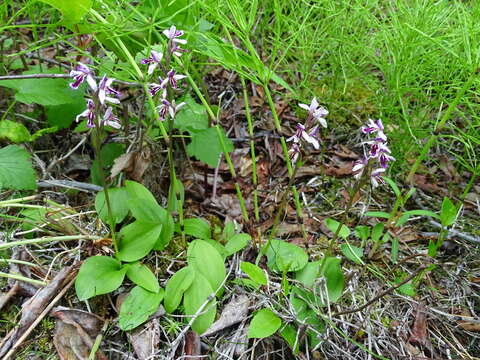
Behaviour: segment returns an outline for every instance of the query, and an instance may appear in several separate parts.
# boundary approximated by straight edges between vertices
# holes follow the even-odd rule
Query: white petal
[[[173,41],[173,42],[183,44],[187,44],[187,40],[183,39],[174,38]]]
[[[173,79],[174,78],[176,80],[180,80],[186,78],[186,76],[184,75],[174,75]]]
[[[178,57],[181,57],[183,55],[182,52],[174,51],[173,54]]]
[[[98,98],[101,104],[104,104],[106,96],[105,90],[99,90],[98,94]]]
[[[116,129],[120,129],[121,128],[121,124],[115,121],[106,121],[105,120],[104,125],[106,125],[110,126]]]
[[[175,108],[176,110],[177,111],[185,105],[187,104],[184,102],[182,102],[178,104],[178,106],[177,104]]]
[[[319,117],[318,120],[323,127],[326,128],[328,127],[327,123],[325,119],[321,117]]]
[[[151,75],[157,66],[157,63],[151,63],[148,68],[147,74],[150,75]]]
[[[162,32],[167,38],[170,38],[170,29],[167,29]]]
[[[357,163],[359,164],[354,165],[352,169],[353,173],[354,172],[358,171],[364,168],[366,166],[362,163]]]
[[[105,97],[105,101],[115,104],[120,104],[120,100],[116,98],[110,97]]]
[[[313,137],[309,135],[305,132],[303,132],[302,135],[303,139],[314,146],[314,148],[318,150],[319,148],[319,142]]]
[[[299,104],[299,108],[300,107],[308,111],[310,111],[310,107],[308,105],[304,104]]]
[[[319,105],[317,100],[315,96],[312,100],[311,104],[309,108],[312,112],[313,111],[317,109]]]
[[[79,119],[83,117],[87,117],[90,112],[87,108],[85,111],[80,114],[76,116],[76,122],[79,122]]]
[[[97,87],[98,88],[95,80],[91,75],[87,75],[86,79],[88,84],[93,91],[97,91]]]
[[[170,115],[172,119],[173,119],[175,115],[175,111],[174,111],[173,107],[170,106],[168,109]]]

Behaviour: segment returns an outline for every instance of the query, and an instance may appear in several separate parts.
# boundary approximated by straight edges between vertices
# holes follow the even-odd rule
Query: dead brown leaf
[[[338,177],[342,177],[352,175],[353,161],[346,161],[335,155],[330,158],[329,163],[325,165],[325,174],[328,176]]]
[[[193,331],[188,331],[186,334],[185,338],[184,355],[187,359],[197,360],[201,359],[201,347],[200,336],[196,333]]]
[[[121,171],[125,172],[129,178],[139,182],[142,182],[143,175],[150,163],[151,151],[147,146],[142,152],[136,151],[130,153],[124,154],[115,159],[114,163],[112,168],[110,177],[113,178],[118,175]]]
[[[436,193],[440,192],[441,193],[443,192],[441,188],[437,185],[430,182],[428,180],[426,175],[416,174],[413,176],[413,180],[417,187],[424,191],[432,193]]]
[[[100,332],[103,326],[104,320],[96,315],[85,311],[63,307],[58,307],[52,310],[51,315],[56,318],[55,332],[53,341],[60,359],[65,360],[87,360],[95,338]],[[107,359],[101,351],[97,351],[96,358],[100,360]]]
[[[245,295],[241,295],[234,298],[225,306],[219,319],[212,324],[212,326],[201,336],[209,336],[217,332],[242,321],[247,317],[248,313],[248,309],[250,302],[249,297]]]
[[[130,342],[139,360],[145,360],[154,358],[154,354],[157,352],[159,344],[160,336],[160,327],[158,319],[152,319],[146,323],[127,333]]]

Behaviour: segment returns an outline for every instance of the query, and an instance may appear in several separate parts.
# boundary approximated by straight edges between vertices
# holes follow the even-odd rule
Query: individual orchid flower
[[[175,100],[172,100],[172,102],[167,101],[169,100],[163,99],[162,101],[162,105],[156,108],[159,110],[159,117],[161,121],[164,121],[168,113],[170,115],[171,119],[175,119],[174,118],[179,109],[183,107],[187,103],[183,102],[182,102],[178,104],[175,103]]]
[[[359,179],[361,178],[365,169],[368,164],[368,160],[367,158],[363,158],[360,160],[355,161],[354,165],[352,168],[352,172],[355,173],[354,176],[354,178],[358,180]]]
[[[178,84],[177,81],[183,79],[187,77],[184,75],[175,75],[175,71],[176,70],[172,69],[167,73],[167,78],[170,84],[173,89],[177,89],[178,88]]]
[[[154,96],[160,91],[162,91],[162,98],[166,98],[167,96],[167,85],[169,81],[168,77],[162,80],[161,77],[159,77],[160,83],[161,84],[153,83],[148,86],[150,87],[149,91],[152,96]]]
[[[76,122],[78,122],[82,117],[86,117],[87,119],[87,128],[91,128],[95,127],[95,121],[94,123],[95,115],[95,104],[93,100],[89,99],[87,101],[87,109],[80,114],[76,116]]]
[[[151,75],[155,69],[161,62],[163,58],[163,53],[157,52],[153,50],[151,50],[150,55],[150,57],[141,60],[141,64],[147,65],[146,64],[150,65],[148,66],[147,75]]]
[[[306,131],[304,126],[300,124],[297,124],[296,129],[296,133],[291,137],[286,140],[288,142],[292,141],[295,143],[299,143],[301,139],[313,145],[315,149],[319,150],[319,144],[318,140]]]
[[[180,30],[177,30],[175,26],[173,25],[168,29],[164,30],[163,33],[169,40],[169,51],[175,55],[179,57],[183,54],[182,53],[186,52],[186,50],[181,48],[178,44],[186,44],[187,40],[183,39],[179,39],[179,37],[184,35],[184,32]]]
[[[110,126],[116,129],[120,129],[121,127],[119,120],[113,113],[112,107],[108,107],[103,117],[103,122],[102,122],[104,126]]]
[[[312,100],[310,105],[304,104],[299,104],[299,108],[300,107],[308,111],[309,115],[315,119],[325,128],[327,128],[327,123],[324,117],[328,115],[328,110],[321,106],[319,104],[315,96]]]
[[[386,169],[384,168],[373,169],[370,175],[370,179],[373,187],[374,188],[378,187],[379,183],[384,184],[384,180],[382,179],[382,175],[385,173]]]
[[[181,39],[178,38],[184,35],[184,31],[180,30],[177,30],[175,25],[173,25],[168,29],[164,30],[163,33],[167,38],[173,42],[184,44],[188,43],[187,42],[187,40]]]
[[[375,120],[369,119],[368,123],[360,129],[363,133],[368,134],[376,133],[377,138],[375,140],[379,141],[383,141],[386,142],[387,138],[384,132],[384,127],[382,122],[381,119]]]
[[[114,80],[113,78],[108,78],[104,75],[99,84],[98,94],[98,98],[101,104],[105,104],[105,101],[116,104],[118,104],[121,102],[116,98],[115,98],[107,96],[108,95],[114,95],[118,98],[120,96],[120,92],[112,88],[111,85]]]
[[[75,82],[70,83],[70,87],[75,90],[79,87],[81,83],[86,80],[88,84],[93,91],[97,91],[97,85],[95,80],[93,71],[86,65],[80,62],[79,61],[74,70],[70,70],[70,76],[72,76]]]
[[[301,152],[301,149],[299,143],[294,142],[288,151],[289,157],[292,163],[294,164],[296,163]]]

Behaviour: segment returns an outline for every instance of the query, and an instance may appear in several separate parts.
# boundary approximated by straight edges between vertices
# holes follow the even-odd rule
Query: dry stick
[[[63,296],[73,284],[75,280],[75,276],[59,293],[49,304],[45,309],[17,341],[3,359],[4,360],[8,360],[23,342],[35,328],[40,322],[50,311],[53,307]]]
[[[73,77],[68,74],[44,74],[40,73],[38,74],[13,75],[0,76],[0,81],[5,80],[9,80],[30,79],[68,79]],[[132,86],[142,86],[142,83],[133,82],[129,82],[115,79],[115,82],[125,85]],[[100,76],[94,77],[98,80],[100,80],[103,78]]]
[[[336,317],[342,315],[353,313],[361,311],[372,304],[377,301],[384,296],[395,290],[410,281],[421,272],[427,268],[427,266],[423,265],[413,273],[399,283],[394,285],[387,289],[383,291],[369,301],[363,305],[357,308],[349,310],[338,312],[332,315],[332,317]]]

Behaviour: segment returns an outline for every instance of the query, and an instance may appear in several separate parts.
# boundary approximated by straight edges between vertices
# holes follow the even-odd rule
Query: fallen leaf
[[[325,166],[325,173],[327,176],[342,177],[352,175],[353,161],[346,161],[335,155],[331,157],[329,162]]]
[[[112,167],[110,177],[113,178],[119,174],[122,170],[126,173],[128,177],[138,182],[142,182],[143,175],[150,163],[151,150],[147,147],[140,151],[142,152],[136,151],[130,153],[124,154],[116,158]]]
[[[202,334],[202,337],[211,335],[230,326],[242,321],[247,317],[248,313],[248,309],[250,302],[248,296],[244,295],[240,295],[231,300],[225,307],[222,312],[220,318],[212,324],[212,325],[206,332]]]
[[[202,358],[201,355],[201,347],[200,336],[196,333],[193,331],[188,331],[185,337],[184,356],[188,359],[194,360],[198,360]]]
[[[424,191],[432,193],[443,193],[442,189],[438,186],[429,182],[428,183],[427,177],[426,175],[416,174],[413,176],[413,180],[417,187]]]
[[[127,333],[130,342],[137,356],[138,360],[142,360],[153,359],[155,354],[158,350],[159,343],[160,337],[160,327],[158,319],[152,319],[146,323]]]
[[[63,307],[58,307],[52,310],[51,315],[56,318],[55,332],[53,341],[58,354],[61,360],[87,360],[96,337],[100,332],[103,326],[104,320],[96,315],[85,311]],[[96,356],[97,359],[107,359],[101,351],[97,351]]]

